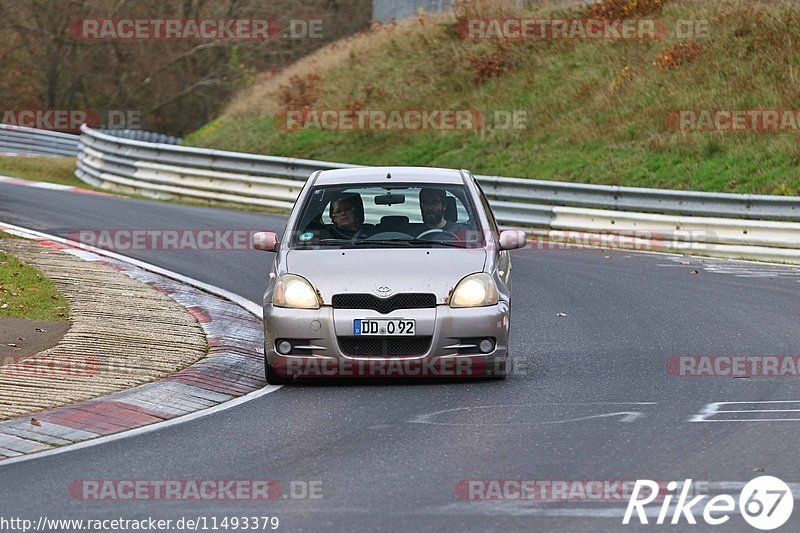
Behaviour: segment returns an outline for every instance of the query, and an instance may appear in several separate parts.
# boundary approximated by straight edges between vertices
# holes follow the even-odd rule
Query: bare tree
[[[109,110],[128,110],[141,112],[142,127],[174,134],[185,134],[212,119],[236,91],[251,82],[258,71],[279,69],[329,42],[368,28],[371,16],[371,0],[167,0],[0,0],[0,109],[96,109],[103,118]],[[79,20],[95,18],[114,19],[278,19],[286,28],[292,20],[322,20],[322,38],[308,36],[292,39],[281,36],[263,41],[199,40],[88,40],[76,38],[72,31]]]

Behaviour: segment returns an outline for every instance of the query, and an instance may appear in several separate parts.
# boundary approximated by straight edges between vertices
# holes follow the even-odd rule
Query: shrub
[[[663,71],[680,65],[689,63],[697,59],[702,54],[702,50],[698,44],[692,40],[688,40],[665,48],[660,52],[653,64]]]
[[[323,78],[320,74],[314,73],[310,73],[303,77],[296,75],[291,77],[288,85],[279,85],[278,101],[287,109],[299,109],[313,105],[318,99],[321,93],[321,87]]]
[[[623,19],[632,17],[648,15],[652,13],[659,12],[667,0],[598,0],[596,3],[588,7],[588,14],[589,18],[604,19]]]
[[[499,76],[508,70],[511,66],[507,56],[508,46],[502,42],[494,44],[494,49],[489,53],[478,55],[472,55],[467,58],[473,71],[472,83],[481,84],[485,82],[490,78]]]

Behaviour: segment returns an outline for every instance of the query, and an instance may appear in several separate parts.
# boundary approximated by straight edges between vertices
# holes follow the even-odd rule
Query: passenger
[[[333,223],[329,228],[332,238],[354,239],[362,233],[362,226],[364,219],[363,209],[361,207],[360,196],[357,194],[344,194],[330,204],[329,215]]]

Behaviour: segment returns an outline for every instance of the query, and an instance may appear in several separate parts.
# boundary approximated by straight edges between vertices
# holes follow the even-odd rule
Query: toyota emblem
[[[381,286],[376,289],[377,293],[382,296],[388,296],[392,291],[392,289],[386,286]]]

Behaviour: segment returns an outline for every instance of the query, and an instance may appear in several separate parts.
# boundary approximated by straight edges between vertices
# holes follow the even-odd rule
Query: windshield
[[[475,208],[465,187],[461,185],[398,184],[386,187],[382,184],[363,184],[354,186],[320,186],[312,189],[291,234],[292,248],[313,249],[324,247],[398,247],[418,246],[439,247],[483,247],[484,240],[475,212]]]

